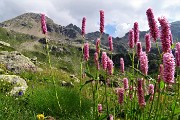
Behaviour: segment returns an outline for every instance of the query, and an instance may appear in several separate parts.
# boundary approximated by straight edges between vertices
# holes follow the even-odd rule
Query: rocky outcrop
[[[5,91],[8,92],[6,93],[12,96],[23,95],[28,87],[26,81],[18,76],[14,75],[0,75],[0,84],[3,85],[4,85],[4,87],[8,87],[13,88],[9,91]],[[9,85],[6,84],[10,83],[9,84]],[[4,89],[4,88],[0,88],[3,89]],[[7,89],[9,88],[6,88]]]
[[[37,71],[38,69],[32,61],[31,63],[31,60],[27,57],[26,57],[20,53],[16,51],[9,52],[7,51],[3,51],[1,52],[0,53],[0,63],[5,65],[6,68],[11,71],[15,73],[19,73],[25,70],[30,71]]]

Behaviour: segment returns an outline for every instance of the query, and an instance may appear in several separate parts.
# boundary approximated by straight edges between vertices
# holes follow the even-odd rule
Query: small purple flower
[[[148,34],[145,35],[146,47],[146,51],[147,53],[150,52],[151,46],[150,35]]]
[[[123,74],[124,72],[124,59],[122,58],[120,58],[120,70]]]
[[[86,35],[85,34],[85,29],[86,23],[86,19],[87,18],[83,17],[82,22],[82,36]]]
[[[109,47],[110,49],[108,50],[112,51],[113,49],[113,43],[112,36],[110,36],[108,37]]]
[[[134,48],[134,31],[131,29],[129,32],[129,46],[131,49]]]
[[[144,96],[143,85],[143,77],[142,79],[138,79],[138,85],[137,92],[138,98],[138,102],[141,107],[144,107],[146,104]]]
[[[136,45],[139,40],[139,30],[138,23],[136,21],[134,24],[134,42]]]
[[[23,95],[23,91],[19,91],[18,95],[21,96]]]
[[[104,31],[104,11],[102,10],[100,10],[100,33],[102,34]]]
[[[153,11],[150,7],[146,12],[147,17],[148,21],[148,23],[150,30],[151,37],[155,40],[153,41],[156,41],[159,35],[159,32],[157,23],[154,17]]]
[[[147,56],[145,52],[142,52],[140,56],[140,68],[141,72],[145,74],[146,76],[148,72],[148,60]]]
[[[107,68],[107,60],[108,58],[106,52],[102,52],[102,55],[101,60],[103,69],[106,70]]]
[[[102,104],[98,104],[98,112],[101,113],[102,113]]]
[[[128,81],[128,79],[127,78],[123,78],[123,83],[125,91],[126,90],[129,88]]]
[[[41,23],[42,33],[45,34],[47,33],[46,21],[46,17],[45,14],[41,14]]]
[[[163,67],[164,65],[163,74],[163,79],[165,83],[169,84],[173,84],[174,82],[175,67],[175,62],[174,57],[172,53],[165,53],[163,56]]]
[[[84,60],[87,61],[88,61],[89,57],[89,45],[90,44],[86,43],[84,45]]]

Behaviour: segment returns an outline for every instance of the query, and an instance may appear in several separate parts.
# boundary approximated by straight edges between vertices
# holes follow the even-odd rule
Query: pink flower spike
[[[150,52],[151,46],[150,35],[148,34],[145,35],[146,47],[146,53]]]
[[[109,118],[108,120],[113,120],[113,115],[111,114],[110,113]]]
[[[151,94],[150,99],[151,102],[153,99],[154,89],[154,85],[153,84],[149,84],[148,93]]]
[[[140,68],[141,72],[145,74],[146,76],[148,72],[148,60],[147,56],[145,52],[142,52],[140,56]]]
[[[100,33],[102,34],[104,31],[104,11],[102,10],[100,10]]]
[[[163,64],[160,64],[159,71],[159,73],[162,80],[163,72]]]
[[[174,57],[172,53],[165,53],[163,56],[163,67],[164,65],[163,74],[163,79],[165,83],[169,84],[173,84],[174,82],[175,67],[175,62]]]
[[[107,69],[108,67],[107,71],[108,69],[108,74],[111,75],[113,74],[113,66],[114,68],[113,61],[110,59],[108,59],[107,64]]]
[[[45,34],[47,33],[46,21],[46,17],[45,14],[41,14],[41,23],[42,33]]]
[[[107,60],[108,58],[106,52],[102,52],[101,62],[102,64],[103,69],[106,70],[107,68]]]
[[[157,23],[154,17],[153,11],[150,7],[146,12],[147,18],[148,19],[148,23],[150,30],[151,37],[154,39],[155,42],[159,36],[159,32]]]
[[[112,36],[110,36],[108,37],[109,47],[110,49],[108,50],[112,51],[113,49],[113,43]]]
[[[144,96],[143,85],[143,79],[138,79],[138,85],[137,92],[138,98],[138,102],[141,107],[144,107],[146,104]]]
[[[129,87],[128,83],[128,79],[127,78],[123,78],[123,83],[125,91],[126,89],[127,91]]]
[[[98,53],[96,51],[94,54],[94,62],[96,66],[97,70],[101,70],[100,69],[98,58]]]
[[[96,41],[96,51],[99,55],[100,53],[100,41],[99,37]]]
[[[161,26],[161,34],[160,38],[162,43],[162,49],[164,53],[169,52],[171,52],[171,43],[172,41],[170,39],[171,32],[170,31],[170,26],[166,18],[164,17],[160,17],[162,18],[158,18],[158,20]]]
[[[82,30],[81,28],[82,32],[82,36],[84,37],[85,33],[86,19],[85,16],[84,18],[83,16],[82,23]]]
[[[118,101],[120,105],[122,105],[124,101],[124,89],[123,88],[119,88],[118,91]]]
[[[176,50],[175,54],[176,60],[176,66],[179,67],[180,67],[180,42],[179,42],[177,43],[176,44]]]
[[[120,58],[120,70],[123,74],[124,72],[124,59],[122,58]]]
[[[98,112],[101,113],[102,113],[102,104],[98,104]]]
[[[134,48],[134,32],[135,31],[131,30],[129,32],[129,46],[131,49]]]
[[[88,61],[89,57],[89,45],[90,44],[86,43],[84,45],[84,60],[87,61]]]
[[[134,42],[136,45],[139,40],[139,30],[138,23],[136,21],[134,24]]]
[[[142,50],[141,42],[137,42],[137,56],[140,60],[140,57]]]

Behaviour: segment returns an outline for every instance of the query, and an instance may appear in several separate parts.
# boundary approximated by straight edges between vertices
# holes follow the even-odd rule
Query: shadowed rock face
[[[31,63],[31,60],[20,53],[16,51],[10,52],[6,51],[2,51],[1,53],[0,51],[0,63],[5,65],[6,68],[11,71],[15,73],[19,73],[25,70],[32,71],[37,71],[38,69],[32,61]]]

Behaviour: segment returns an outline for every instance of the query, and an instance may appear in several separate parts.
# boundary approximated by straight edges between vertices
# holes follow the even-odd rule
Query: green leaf
[[[174,101],[171,106],[171,110],[173,111],[175,107],[176,102],[175,104],[175,102],[177,101]]]
[[[171,46],[171,49],[174,49],[175,48],[175,44],[174,42]]]
[[[160,119],[162,120],[168,120],[168,117],[164,117],[162,118]]]
[[[90,83],[94,81],[95,80],[89,80],[85,82],[86,83],[80,86],[80,90],[82,90],[82,89],[85,85]]]
[[[145,102],[147,102],[150,98],[151,94],[147,95],[145,97]]]
[[[87,72],[85,72],[88,77],[90,78],[94,78],[94,76]]]
[[[174,115],[176,115],[180,114],[180,108],[176,109],[175,108]]]
[[[106,116],[108,115],[104,114],[100,116],[98,120],[104,120],[104,119],[108,117]]]
[[[164,83],[162,80],[160,83],[160,89],[163,89],[165,84]]]

